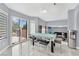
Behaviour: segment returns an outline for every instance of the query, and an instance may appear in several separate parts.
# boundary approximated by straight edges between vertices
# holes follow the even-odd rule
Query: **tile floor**
[[[51,53],[50,51],[50,47],[47,48],[46,46],[40,45],[37,43],[36,42],[35,46],[32,46],[32,42],[29,40],[29,41],[15,45],[10,47],[0,54],[0,56],[78,56],[79,54],[79,50],[75,49],[72,49],[68,48],[68,46],[66,44],[62,43],[61,45],[56,43],[56,46],[54,48],[54,53]]]

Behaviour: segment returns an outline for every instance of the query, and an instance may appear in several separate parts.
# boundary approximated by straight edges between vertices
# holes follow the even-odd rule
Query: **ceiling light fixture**
[[[54,3],[54,7],[56,4],[57,3]]]
[[[45,9],[41,12],[46,13],[47,13],[47,10]]]

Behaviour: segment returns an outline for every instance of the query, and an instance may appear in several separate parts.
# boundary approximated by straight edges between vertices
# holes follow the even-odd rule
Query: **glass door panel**
[[[20,34],[21,32],[20,37],[20,42],[22,42],[26,41],[27,35],[27,21],[24,19],[20,19]]]
[[[21,18],[17,17],[12,17],[12,39],[11,43],[13,43],[13,44],[26,41],[27,35],[27,23],[26,19]]]
[[[11,43],[14,44],[14,43],[18,43],[20,38],[19,39],[20,33],[20,23],[19,18],[15,17],[12,17],[12,39]]]

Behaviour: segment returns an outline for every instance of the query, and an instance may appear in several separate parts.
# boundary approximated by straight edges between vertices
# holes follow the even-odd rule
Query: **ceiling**
[[[44,20],[47,21],[61,20],[63,20],[67,19],[68,10],[71,9],[73,9],[79,4],[75,3],[56,3],[56,5],[53,4],[55,3],[5,3],[5,5],[6,5],[10,8],[21,13],[25,14],[29,16],[39,17]]]

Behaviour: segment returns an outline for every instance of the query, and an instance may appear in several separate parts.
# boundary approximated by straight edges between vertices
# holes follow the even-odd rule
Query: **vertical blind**
[[[0,40],[6,38],[7,38],[7,31],[8,27],[7,29],[8,25],[7,26],[8,18],[8,13],[0,9]]]

